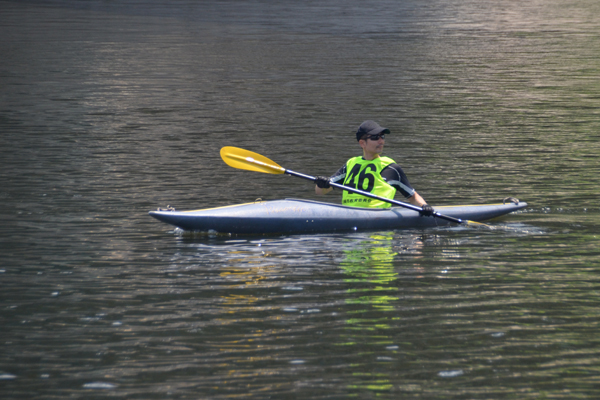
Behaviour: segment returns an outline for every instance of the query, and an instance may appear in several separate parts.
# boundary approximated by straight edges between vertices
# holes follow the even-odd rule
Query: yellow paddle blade
[[[230,146],[226,146],[221,149],[220,154],[225,163],[234,168],[272,174],[284,174],[286,170],[271,160],[261,155],[248,150]]]
[[[495,229],[495,227],[480,222],[469,220],[465,220],[466,224],[469,225],[477,227],[484,227],[490,229]]]

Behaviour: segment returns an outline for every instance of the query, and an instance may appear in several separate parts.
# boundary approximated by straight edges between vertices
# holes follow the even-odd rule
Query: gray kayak
[[[401,207],[382,209],[359,208],[308,200],[292,199],[263,201],[191,211],[160,210],[148,212],[152,217],[187,231],[236,234],[288,234],[368,231],[424,228],[457,224],[439,218],[422,216],[416,211]],[[480,222],[502,216],[526,207],[528,203],[516,202],[482,205],[442,206],[435,207],[435,210],[444,215],[465,220]]]

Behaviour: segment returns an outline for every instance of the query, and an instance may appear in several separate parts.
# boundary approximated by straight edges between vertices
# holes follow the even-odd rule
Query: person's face
[[[380,134],[376,135],[370,135],[365,139],[360,141],[361,145],[365,152],[365,156],[373,156],[378,155],[382,152],[385,143],[384,134]]]

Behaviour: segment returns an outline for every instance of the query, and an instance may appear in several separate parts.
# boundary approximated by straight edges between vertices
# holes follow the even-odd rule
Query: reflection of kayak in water
[[[307,200],[286,199],[284,200],[263,201],[192,211],[157,210],[149,213],[154,218],[188,231],[211,232],[239,234],[281,234],[368,231],[436,227],[454,223],[438,218],[421,216],[418,212],[400,207],[381,209],[360,208]],[[525,208],[527,203],[519,202],[517,203],[459,206],[443,206],[434,208],[445,215],[461,219],[481,222]]]

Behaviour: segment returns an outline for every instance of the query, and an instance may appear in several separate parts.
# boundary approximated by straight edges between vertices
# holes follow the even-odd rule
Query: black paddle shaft
[[[367,197],[390,203],[391,204],[399,206],[413,210],[418,212],[422,212],[422,208],[411,204],[391,199],[386,198],[372,194],[372,193],[352,188],[347,186],[332,182],[330,182],[330,186],[334,187],[361,195]],[[435,210],[432,216],[452,222],[460,224],[464,224],[468,221],[440,214]],[[314,182],[315,177],[307,175],[290,170],[285,169],[285,174],[294,176],[309,180]]]

